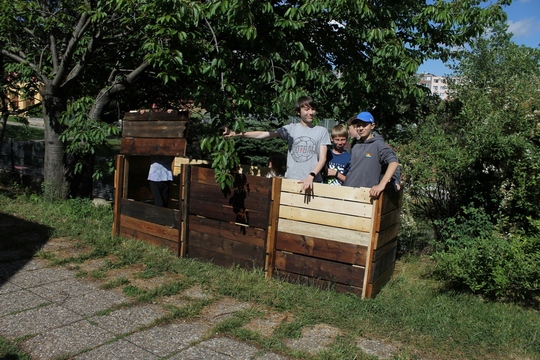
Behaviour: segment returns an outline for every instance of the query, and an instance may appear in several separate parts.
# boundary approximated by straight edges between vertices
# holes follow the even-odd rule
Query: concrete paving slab
[[[0,279],[0,295],[2,294],[6,294],[11,292],[18,291],[19,291],[23,289],[19,286],[15,284],[8,281],[2,282]],[[0,303],[1,305],[1,301]]]
[[[13,275],[18,272],[27,271],[37,270],[38,269],[44,268],[48,265],[45,261],[38,259],[34,259],[30,260],[21,260],[9,262],[0,262],[0,278],[9,278]]]
[[[81,316],[55,304],[36,308],[10,315],[0,318],[0,334],[8,338],[12,339],[26,335],[43,333],[43,331],[66,325],[83,319]]]
[[[163,357],[188,347],[193,341],[200,341],[210,328],[208,325],[199,323],[178,322],[160,326],[154,327],[150,329],[141,331],[128,336],[124,339],[134,344],[149,351],[158,356]]]
[[[122,339],[117,341],[101,346],[77,356],[74,357],[73,360],[150,360],[159,359],[159,357],[125,340]]]
[[[34,287],[28,290],[55,303],[65,303],[66,300],[70,298],[76,297],[100,290],[98,286],[90,282],[77,280],[72,278],[68,278],[63,280]]]
[[[47,300],[29,291],[23,289],[19,291],[15,291],[0,295],[0,325],[3,316],[16,312],[40,306],[49,302]]]
[[[133,332],[143,326],[148,325],[169,313],[161,307],[157,305],[147,304],[149,305],[139,305],[126,308],[121,308],[103,316],[94,316],[88,319],[90,321],[95,323],[99,326],[117,335]]]
[[[22,343],[21,348],[29,354],[33,360],[50,360],[62,358],[67,358],[87,349],[91,349],[107,342],[114,338],[114,335],[99,327],[92,324],[86,320],[82,320],[63,327],[57,328],[34,337]]]
[[[93,315],[97,312],[102,311],[121,304],[128,301],[127,297],[119,293],[111,291],[107,291],[99,289],[99,290],[75,297],[69,297],[61,304],[70,310],[82,315],[87,316]]]
[[[260,350],[255,346],[250,344],[225,337],[217,337],[204,341],[198,345],[203,346],[218,353],[233,357],[236,359],[252,359]]]
[[[167,359],[170,360],[202,360],[200,359],[209,360],[228,360],[237,359],[225,354],[222,354],[201,345],[197,345],[184,350],[179,353],[172,356]]]
[[[53,282],[60,281],[70,278],[73,278],[75,273],[72,271],[59,267],[51,267],[47,268],[39,268],[34,270],[24,271],[20,270],[8,279],[10,281],[24,288],[28,288],[37,286]]]

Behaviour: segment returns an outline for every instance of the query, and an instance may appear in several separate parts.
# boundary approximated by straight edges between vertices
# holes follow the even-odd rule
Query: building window
[[[436,90],[438,90],[438,86],[434,86],[434,90],[438,91]]]

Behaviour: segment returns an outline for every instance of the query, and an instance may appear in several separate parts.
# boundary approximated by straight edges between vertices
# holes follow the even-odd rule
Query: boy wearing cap
[[[303,96],[298,99],[295,105],[295,109],[300,118],[300,122],[286,125],[274,131],[250,131],[242,133],[237,133],[225,128],[224,137],[244,137],[256,139],[262,139],[278,137],[288,141],[287,168],[285,175],[286,178],[300,180],[302,184],[302,191],[312,189],[313,182],[323,182],[321,171],[326,165],[327,145],[330,145],[330,139],[327,129],[321,126],[315,126],[313,122],[316,112],[316,106],[312,98],[307,96]]]
[[[375,122],[373,116],[368,112],[361,112],[353,119],[351,119],[351,124],[355,127],[357,141],[351,151],[351,166],[344,184],[345,186],[360,187],[370,187],[370,196],[377,198],[383,192],[387,185],[392,179],[399,165],[397,157],[394,152],[384,141],[383,137],[379,135],[374,135]]]

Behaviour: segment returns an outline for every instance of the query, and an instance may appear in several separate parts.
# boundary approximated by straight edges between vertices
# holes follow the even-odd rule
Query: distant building
[[[446,78],[444,77],[437,76],[433,74],[428,73],[424,73],[419,75],[421,76],[419,83],[423,86],[429,88],[434,95],[438,95],[441,99],[446,100],[448,99],[448,86],[446,82]]]

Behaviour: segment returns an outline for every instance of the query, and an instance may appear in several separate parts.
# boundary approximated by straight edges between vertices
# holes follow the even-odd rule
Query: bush
[[[540,291],[540,236],[536,234],[531,236],[519,235],[507,238],[496,232],[490,235],[470,239],[468,246],[452,246],[447,250],[434,254],[436,265],[435,273],[438,277],[447,281],[449,285],[455,288],[469,290],[474,293],[481,294],[492,299],[523,300],[530,299]]]

